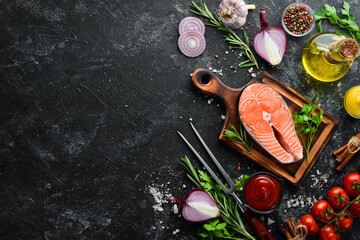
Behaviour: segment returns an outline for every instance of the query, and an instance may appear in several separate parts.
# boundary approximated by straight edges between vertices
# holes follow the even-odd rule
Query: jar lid
[[[345,58],[352,59],[356,57],[359,51],[359,46],[357,42],[353,39],[347,39],[341,43],[340,50],[341,53]]]

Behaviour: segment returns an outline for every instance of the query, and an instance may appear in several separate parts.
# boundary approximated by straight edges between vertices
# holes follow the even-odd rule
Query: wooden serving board
[[[264,71],[241,88],[236,89],[228,87],[213,73],[207,69],[199,68],[194,73],[192,77],[193,84],[202,92],[212,96],[222,101],[226,109],[226,117],[219,138],[221,140],[240,153],[276,175],[288,181],[294,185],[299,186],[317,159],[339,124],[339,121],[331,115],[320,108],[316,109],[316,115],[321,109],[324,113],[323,120],[318,129],[313,140],[309,155],[309,164],[307,163],[305,151],[303,159],[295,163],[287,164],[281,164],[254,141],[252,153],[248,155],[246,150],[242,145],[229,140],[228,138],[224,137],[224,129],[231,129],[229,123],[238,128],[240,123],[238,111],[238,102],[243,89],[247,86],[254,83],[264,83],[270,86],[278,92],[283,98],[287,104],[292,115],[295,111],[300,111],[304,103],[311,103],[311,102],[291,88]]]

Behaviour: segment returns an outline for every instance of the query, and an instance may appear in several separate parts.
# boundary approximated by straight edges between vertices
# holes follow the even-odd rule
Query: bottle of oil
[[[359,45],[354,39],[348,38],[336,33],[328,32],[322,32],[316,34],[309,39],[304,48],[302,58],[302,63],[306,72],[319,81],[330,82],[335,81],[341,78],[347,73],[351,66],[354,58],[358,55],[359,49]]]

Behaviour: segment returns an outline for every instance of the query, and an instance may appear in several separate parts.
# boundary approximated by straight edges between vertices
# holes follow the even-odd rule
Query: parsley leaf
[[[296,112],[293,114],[295,129],[296,131],[299,135],[305,150],[307,162],[309,163],[309,154],[311,146],[312,141],[315,135],[315,134],[323,119],[323,113],[324,112],[320,111],[315,115],[314,113],[318,107],[319,106],[317,103],[318,99],[318,93],[316,97],[313,104],[304,104],[303,107],[300,112]],[[307,139],[305,143],[304,136],[305,135],[307,135]]]
[[[327,4],[324,4],[324,8],[315,12],[315,20],[318,21],[317,26],[319,32],[322,32],[323,30],[322,24],[322,20],[327,19],[331,24],[335,25],[335,24],[344,29],[348,30],[352,38],[359,42],[360,42],[360,29],[358,25],[356,24],[354,15],[350,14],[350,5],[348,2],[344,1],[338,17],[337,13],[336,8]],[[344,35],[346,38],[346,34],[342,33],[340,34]]]
[[[327,4],[325,4],[324,7],[326,16],[327,16],[331,24],[337,24],[338,17],[336,11],[335,7],[331,6]]]

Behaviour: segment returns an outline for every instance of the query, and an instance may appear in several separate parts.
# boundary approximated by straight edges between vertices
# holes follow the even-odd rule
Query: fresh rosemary
[[[225,133],[224,136],[231,140],[244,146],[248,152],[247,153],[247,154],[251,154],[252,151],[252,147],[253,143],[247,138],[247,134],[245,128],[244,130],[240,123],[239,128],[239,133],[236,129],[232,124],[229,124],[232,130],[225,129]]]
[[[194,168],[194,167],[186,155],[185,157],[181,159],[181,164],[186,171],[188,177],[196,186],[198,188],[202,189],[208,193],[213,199],[220,208],[220,218],[221,222],[217,221],[215,223],[211,221],[203,226],[199,231],[199,236],[203,237],[203,239],[213,239],[213,237],[219,237],[231,239],[243,240],[248,239],[255,240],[255,238],[248,233],[241,219],[238,206],[234,199],[231,196],[227,195],[221,191],[221,187],[215,183],[213,179],[206,171],[202,171]],[[242,182],[236,181],[236,190],[241,189],[247,177],[241,179]],[[209,224],[212,225],[213,224],[220,225],[221,227],[220,231],[214,231]],[[234,236],[235,231],[241,234],[246,238],[238,238]],[[229,187],[226,183],[225,187]],[[229,229],[225,231],[223,229]],[[221,233],[221,236],[217,235]]]
[[[224,37],[229,43],[238,46],[232,48],[237,48],[240,52],[248,58],[248,60],[240,63],[238,66],[241,67],[245,67],[256,66],[257,69],[259,69],[258,63],[256,57],[250,49],[249,42],[245,30],[244,31],[244,41],[242,41],[238,35],[230,28],[222,23],[218,15],[216,14],[213,15],[209,10],[205,3],[200,0],[200,7],[193,0],[190,5],[193,9],[188,10],[193,13],[209,19],[210,23],[205,24],[209,26],[215,27],[227,33]]]

